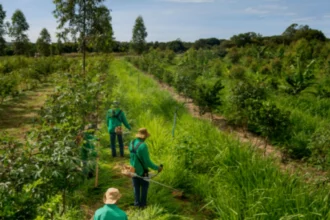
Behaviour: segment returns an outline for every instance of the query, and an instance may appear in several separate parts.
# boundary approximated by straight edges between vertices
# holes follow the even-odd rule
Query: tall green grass
[[[329,187],[320,188],[304,182],[297,176],[288,174],[280,170],[270,159],[260,158],[250,145],[243,145],[232,137],[227,136],[219,131],[208,122],[192,118],[187,111],[181,108],[178,113],[178,119],[174,139],[171,135],[173,120],[174,109],[181,104],[175,102],[166,91],[160,90],[156,83],[122,60],[116,60],[112,66],[112,71],[116,72],[119,79],[119,84],[116,88],[115,97],[120,100],[126,113],[133,126],[133,133],[140,127],[146,127],[152,135],[147,141],[152,160],[158,164],[164,163],[164,171],[155,179],[161,182],[183,190],[193,204],[187,207],[187,215],[195,214],[200,216],[200,219],[296,219],[300,218],[309,219],[325,219],[330,218],[329,209]],[[176,214],[186,214],[184,210],[173,200],[169,199],[169,191],[159,186],[151,183],[149,195],[149,204],[157,204],[163,213]],[[155,207],[145,212],[157,212]],[[132,217],[137,213],[133,212]]]

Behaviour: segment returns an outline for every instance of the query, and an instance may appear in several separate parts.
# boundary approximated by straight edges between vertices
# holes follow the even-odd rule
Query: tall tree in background
[[[16,10],[11,18],[12,22],[9,26],[9,36],[15,39],[13,41],[14,52],[15,54],[20,55],[28,52],[28,44],[29,40],[27,34],[25,33],[29,28],[29,24],[28,24],[24,15],[21,10]]]
[[[113,31],[111,22],[112,18],[110,14],[110,12],[105,6],[101,6],[96,10],[95,14],[95,18],[92,25],[93,29],[90,34],[91,36],[91,41],[90,41],[92,45],[96,50],[96,51],[107,52],[111,52],[112,50],[114,39],[113,35]]]
[[[4,38],[5,32],[4,20],[6,16],[6,12],[3,9],[2,5],[0,3],[0,55],[4,55],[5,51],[6,42]]]
[[[71,33],[73,40],[76,40],[77,35],[79,34],[79,40],[81,48],[83,55],[83,71],[85,74],[86,58],[86,50],[87,40],[91,40],[95,38],[93,37],[104,33],[106,28],[102,25],[96,25],[99,21],[100,18],[105,18],[99,12],[105,13],[110,15],[109,10],[104,6],[100,4],[106,0],[52,0],[56,6],[54,13],[55,18],[57,18],[59,23],[58,29],[64,29],[65,34]]]
[[[61,40],[61,38],[58,38],[56,45],[56,49],[55,53],[58,55],[61,55],[63,46],[63,44]]]
[[[146,48],[146,38],[148,34],[147,33],[142,16],[138,16],[135,22],[135,24],[133,30],[133,34],[131,44],[132,49],[139,54],[143,54],[142,53]]]
[[[51,53],[51,37],[49,33],[46,28],[43,28],[41,32],[40,31],[40,36],[37,40],[36,44],[38,53],[43,56],[49,56]]]

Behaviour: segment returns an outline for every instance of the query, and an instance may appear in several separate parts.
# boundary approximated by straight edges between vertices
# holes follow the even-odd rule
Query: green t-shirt
[[[94,216],[94,220],[128,220],[126,213],[114,204],[106,204],[101,208],[100,208],[96,211]]]
[[[131,128],[128,122],[127,121],[126,117],[124,112],[117,108],[118,109],[109,109],[107,113],[106,120],[107,125],[109,134],[110,133],[114,133],[115,132],[115,128],[124,124],[127,129],[131,130]],[[118,115],[118,117],[113,117],[113,113],[116,115]]]
[[[83,160],[87,160],[89,157],[90,155],[92,158],[96,158],[97,157],[97,153],[94,146],[93,141],[97,140],[97,139],[93,134],[86,132],[85,131],[83,139],[84,137],[84,143],[82,147],[81,148],[81,159]]]
[[[144,141],[138,138],[132,141],[129,146],[130,154],[130,163],[135,169],[135,173],[140,176],[142,176],[144,172],[144,169],[150,168],[154,170],[158,170],[160,168],[152,162],[149,155],[148,148]],[[142,142],[135,153],[132,152],[133,148],[133,146],[135,150],[139,142]],[[142,165],[140,162],[140,161],[143,163]]]

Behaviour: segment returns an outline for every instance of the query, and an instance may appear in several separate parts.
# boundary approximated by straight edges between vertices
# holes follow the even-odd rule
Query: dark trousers
[[[134,204],[135,206],[144,207],[147,205],[147,195],[149,184],[150,183],[142,179],[137,177],[134,177],[132,178],[134,190]]]
[[[117,137],[119,145],[120,153],[121,156],[124,156],[124,147],[123,142],[122,135],[118,135],[115,133],[110,133],[110,145],[112,152],[112,156],[115,157],[116,157],[116,137]]]

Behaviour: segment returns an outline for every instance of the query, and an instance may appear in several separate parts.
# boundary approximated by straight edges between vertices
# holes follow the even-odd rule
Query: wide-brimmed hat
[[[138,138],[144,139],[150,136],[150,135],[147,130],[146,128],[140,128],[138,131],[138,132],[135,136]]]
[[[104,199],[103,200],[105,204],[115,204],[121,197],[121,195],[118,189],[116,188],[109,188],[106,192],[104,196]]]

